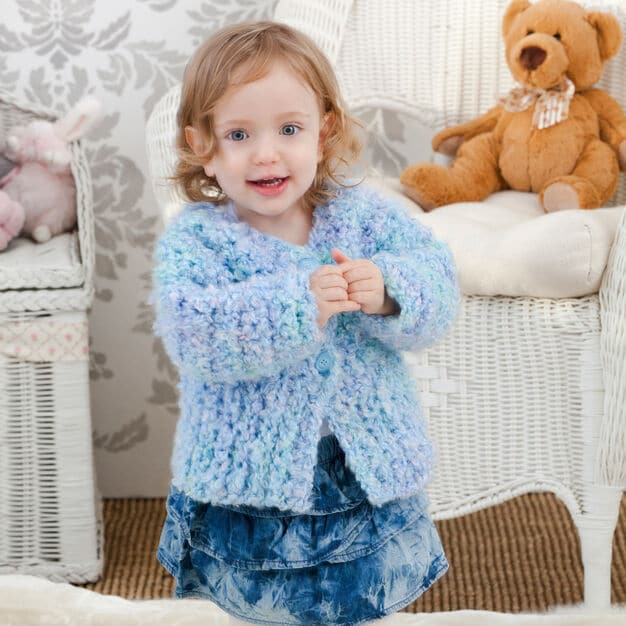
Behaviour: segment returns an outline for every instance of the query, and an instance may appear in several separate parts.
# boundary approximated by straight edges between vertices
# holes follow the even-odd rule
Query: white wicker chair
[[[18,237],[0,255],[0,574],[34,574],[61,581],[85,582],[98,580],[103,570],[102,502],[96,484],[92,451],[87,310],[93,298],[93,270],[95,258],[93,202],[91,179],[87,159],[79,142],[72,145],[72,167],[77,193],[77,229],[39,245]],[[33,119],[55,119],[55,113],[16,99],[14,95],[0,92],[0,137],[4,138],[11,126],[27,123]]]
[[[455,328],[444,341],[424,352],[405,355],[418,386],[439,457],[435,477],[429,488],[434,519],[457,517],[526,493],[551,490],[565,502],[579,531],[585,572],[584,594],[586,605],[610,605],[610,573],[613,536],[626,479],[626,221],[622,219],[599,294],[573,299],[552,299],[466,296]],[[282,0],[277,5],[276,18],[306,32],[321,46],[336,68],[347,103],[352,110],[369,107],[397,110],[434,129],[472,118],[492,106],[495,97],[512,86],[500,36],[500,24],[506,0]],[[155,190],[167,218],[181,202],[175,191],[159,182],[171,169],[174,114],[179,96],[176,87],[159,102],[148,124],[148,148]],[[626,105],[626,53],[608,67],[601,85]],[[626,27],[626,9],[620,0],[607,0],[594,4],[615,12]],[[623,180],[617,199],[626,204]]]

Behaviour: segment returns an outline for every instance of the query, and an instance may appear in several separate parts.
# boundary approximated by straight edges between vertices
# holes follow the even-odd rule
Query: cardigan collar
[[[262,232],[238,218],[232,201],[228,201],[225,205],[210,205],[217,208],[214,215],[227,229],[233,228],[236,241],[242,245],[246,245],[244,241],[260,251],[266,256],[268,248],[279,254],[288,251],[291,257],[296,259],[313,256],[327,258],[324,262],[330,262],[330,248],[326,250],[328,244],[323,235],[333,217],[332,201],[315,207],[313,211],[313,218],[308,240],[306,244],[296,244],[288,241],[276,235]]]

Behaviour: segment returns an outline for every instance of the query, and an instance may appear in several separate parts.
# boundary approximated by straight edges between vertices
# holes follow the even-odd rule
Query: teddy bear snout
[[[524,68],[528,70],[533,71],[543,64],[547,57],[546,51],[537,46],[529,46],[522,49],[520,56],[520,61]]]

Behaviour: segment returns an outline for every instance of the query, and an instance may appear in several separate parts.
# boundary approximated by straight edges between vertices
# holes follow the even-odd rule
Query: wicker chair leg
[[[586,491],[584,506],[585,513],[581,515],[575,520],[579,533],[584,571],[584,603],[587,608],[605,608],[611,605],[611,570],[613,535],[617,522],[623,489],[619,487],[598,485],[589,485]]]

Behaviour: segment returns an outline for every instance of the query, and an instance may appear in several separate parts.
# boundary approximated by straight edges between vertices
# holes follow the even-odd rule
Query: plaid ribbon
[[[565,78],[560,84],[547,90],[519,85],[512,89],[508,95],[500,99],[500,103],[504,105],[505,109],[512,112],[524,111],[530,107],[536,102],[532,121],[532,125],[539,129],[549,128],[568,118],[570,102],[575,92],[575,85],[570,79]]]

